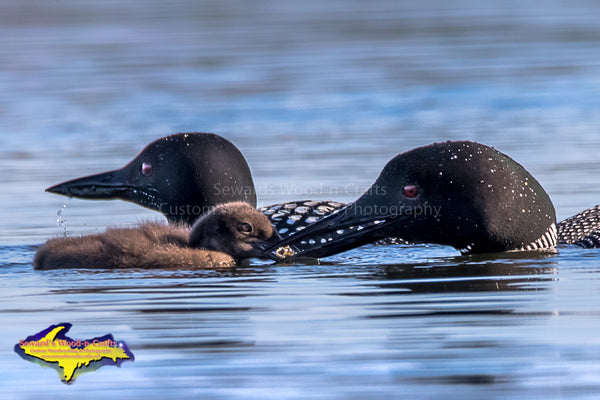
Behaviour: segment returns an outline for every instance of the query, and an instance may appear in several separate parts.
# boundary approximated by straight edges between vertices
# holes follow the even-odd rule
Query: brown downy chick
[[[72,238],[59,238],[51,239],[38,249],[34,259],[34,268],[40,270],[66,268],[215,268],[234,267],[247,258],[261,257],[263,249],[276,243],[280,238],[266,217],[246,202],[233,202],[220,205],[199,219],[190,231],[187,227],[154,223],[145,223],[133,228],[110,228],[105,233]]]

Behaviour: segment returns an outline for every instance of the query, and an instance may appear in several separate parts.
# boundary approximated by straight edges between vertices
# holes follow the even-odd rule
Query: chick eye
[[[253,226],[248,223],[241,223],[239,227],[240,232],[249,233],[253,231]]]
[[[417,185],[406,185],[408,186],[404,186],[403,191],[404,196],[408,197],[409,198],[413,198],[417,196],[419,192],[419,189]]]
[[[142,175],[147,176],[149,176],[152,172],[152,165],[151,163],[143,162],[141,166],[141,171]]]

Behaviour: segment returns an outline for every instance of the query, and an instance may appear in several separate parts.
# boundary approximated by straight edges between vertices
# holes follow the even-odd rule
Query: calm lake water
[[[176,132],[203,131],[218,133],[235,143],[248,158],[262,205],[297,199],[353,200],[373,181],[384,164],[397,153],[436,141],[470,139],[494,146],[523,164],[548,189],[560,220],[600,202],[600,3],[593,1],[313,1],[156,1],[50,2],[13,0],[0,2],[3,39],[0,44],[0,356],[2,398],[27,399],[52,398],[353,399],[499,399],[503,398],[597,399],[600,390],[600,250],[567,248],[554,255],[499,254],[497,258],[461,257],[453,249],[439,246],[368,246],[312,264],[272,265],[265,261],[232,271],[33,271],[32,260],[37,246],[54,235],[102,232],[108,226],[162,218],[158,214],[124,202],[70,200],[43,192],[46,187],[70,178],[123,166],[151,140]],[[83,339],[111,333],[128,344],[136,361],[83,374],[70,386],[60,382],[56,371],[22,360],[12,349],[19,340],[62,321],[74,324],[68,336]],[[59,210],[64,225],[56,226]]]

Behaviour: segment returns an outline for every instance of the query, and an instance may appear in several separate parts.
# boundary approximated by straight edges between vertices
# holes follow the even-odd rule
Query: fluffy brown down
[[[40,270],[67,268],[166,268],[170,267],[183,268],[226,268],[235,266],[244,259],[261,256],[260,245],[277,241],[279,237],[265,216],[247,203],[234,202],[218,206],[209,213],[199,219],[191,230],[187,227],[157,223],[145,223],[129,228],[109,228],[105,233],[78,237],[67,237],[50,239],[38,249],[34,259],[34,268]]]

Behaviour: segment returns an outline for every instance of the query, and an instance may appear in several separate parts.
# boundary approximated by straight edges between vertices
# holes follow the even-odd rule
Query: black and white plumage
[[[292,235],[304,229],[308,226],[333,213],[348,205],[345,203],[330,201],[321,201],[306,200],[276,204],[259,208],[269,219],[282,238]],[[410,243],[400,238],[392,237],[388,237],[375,242],[379,245],[410,244]]]
[[[522,250],[552,249],[557,245],[558,237],[557,229],[555,224],[553,223],[545,233],[541,237],[530,243],[522,248]]]
[[[600,247],[600,205],[595,206],[564,220],[558,224],[558,244],[572,244],[588,248]]]
[[[259,208],[259,211],[263,212],[270,220],[282,237],[288,236],[302,230],[307,226],[336,211],[346,206],[344,203],[329,201],[319,201],[306,200],[283,203]]]

